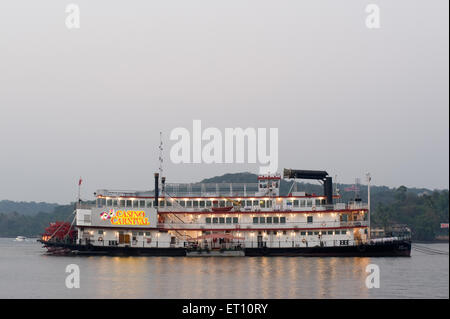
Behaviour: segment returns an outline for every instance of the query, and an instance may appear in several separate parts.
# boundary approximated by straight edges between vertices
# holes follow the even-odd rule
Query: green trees
[[[385,204],[379,201],[372,212],[372,222],[374,226],[378,226],[385,227],[394,224],[406,224],[411,228],[413,239],[420,240],[431,240],[435,239],[437,235],[441,235],[445,234],[445,230],[440,230],[440,223],[448,222],[449,218],[449,194],[448,190],[440,191],[434,191],[430,193],[421,193],[417,194],[409,191],[405,186],[401,186],[394,190],[394,199],[391,203]]]

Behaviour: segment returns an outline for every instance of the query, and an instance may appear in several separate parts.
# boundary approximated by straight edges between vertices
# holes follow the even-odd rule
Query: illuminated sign
[[[145,211],[126,210],[119,210],[115,211],[112,209],[110,209],[109,212],[104,211],[100,214],[101,220],[110,220],[111,224],[116,225],[142,225],[142,226],[146,225],[150,225],[149,218],[145,215]]]

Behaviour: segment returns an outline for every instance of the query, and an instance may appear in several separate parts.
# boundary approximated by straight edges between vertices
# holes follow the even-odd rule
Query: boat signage
[[[103,220],[109,220],[112,225],[131,225],[148,226],[150,225],[149,218],[143,210],[117,210],[111,209],[108,211],[102,211],[100,214],[100,218]]]

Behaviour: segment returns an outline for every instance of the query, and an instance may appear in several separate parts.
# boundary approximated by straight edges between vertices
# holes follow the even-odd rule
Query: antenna
[[[160,130],[160,143],[159,148],[160,152],[159,157],[159,171],[161,178],[163,175],[163,144],[162,137],[162,133]]]
[[[371,214],[370,205],[370,189],[371,175],[372,174],[368,173],[366,175],[367,180],[368,194],[368,201],[367,205],[368,211],[368,229],[369,227],[368,235],[369,240],[371,237],[371,227],[370,222],[371,224],[371,217],[370,219]]]

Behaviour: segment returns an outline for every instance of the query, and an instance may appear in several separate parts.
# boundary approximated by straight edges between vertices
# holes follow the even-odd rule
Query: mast
[[[369,240],[371,237],[371,230],[370,217],[371,213],[370,206],[370,185],[371,177],[370,173],[367,173],[366,176],[367,180],[368,194],[368,230],[369,228],[368,236]]]

